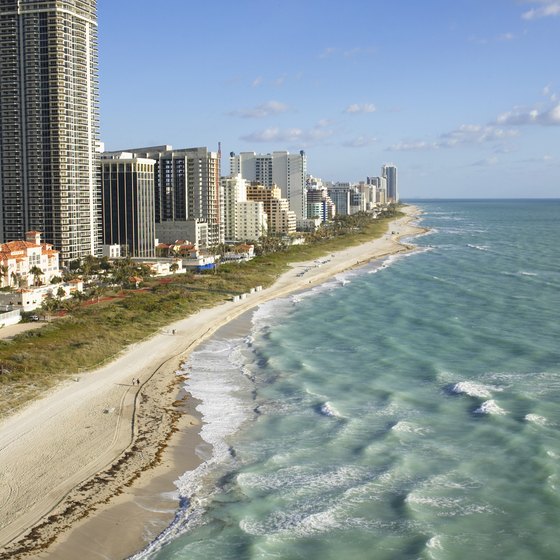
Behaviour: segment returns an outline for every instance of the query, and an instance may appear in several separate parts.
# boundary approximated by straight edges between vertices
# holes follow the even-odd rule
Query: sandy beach
[[[95,371],[80,374],[0,423],[0,559],[37,558],[76,559],[125,558],[142,548],[170,522],[177,507],[177,498],[173,492],[173,482],[179,475],[201,463],[203,443],[199,436],[200,419],[196,411],[196,404],[181,388],[183,378],[176,373],[190,351],[220,328],[261,303],[320,283],[342,271],[397,252],[409,251],[411,247],[399,242],[399,238],[412,236],[424,231],[413,223],[419,210],[407,205],[406,215],[393,221],[386,234],[377,240],[343,250],[323,259],[320,267],[315,263],[296,263],[270,287],[236,302],[227,302],[176,322],[143,342],[130,346],[113,362]]]

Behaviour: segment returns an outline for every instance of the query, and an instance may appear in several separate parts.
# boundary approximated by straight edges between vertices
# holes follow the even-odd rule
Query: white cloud
[[[496,121],[498,125],[517,126],[531,125],[554,126],[560,126],[560,103],[552,107],[542,111],[535,108],[530,109],[524,108],[515,108],[498,116]]]
[[[332,47],[327,47],[319,54],[319,58],[323,58],[322,59],[331,57],[336,51],[336,49]]]
[[[489,143],[493,142],[497,143],[507,139],[515,137],[519,135],[519,130],[498,127],[493,125],[482,125],[464,124],[449,132],[441,134],[436,141],[431,142],[420,140],[408,140],[402,141],[387,148],[388,151],[424,151],[458,147],[468,145]]]
[[[242,136],[241,140],[252,143],[283,143],[296,144],[299,146],[306,147],[310,145],[319,144],[326,140],[334,134],[334,130],[328,128],[321,122],[310,129],[293,128],[283,129],[273,127],[258,131]]]
[[[372,47],[357,47],[344,51],[343,53],[346,58],[353,58],[359,55],[372,55],[376,53],[376,49]]]
[[[497,38],[498,41],[510,41],[515,39],[515,35],[513,33],[509,32],[499,35]]]
[[[244,118],[262,118],[288,111],[288,106],[283,103],[272,100],[252,108],[243,110],[238,110],[227,113],[231,116],[238,116]]]
[[[252,82],[252,87],[257,87],[261,85],[263,81],[263,79],[261,76],[257,76]]]
[[[474,44],[479,45],[485,45],[492,44],[498,42],[508,42],[517,39],[517,37],[514,33],[510,32],[506,32],[499,35],[491,37],[484,37],[472,36],[468,37],[468,41]]]
[[[499,141],[518,136],[519,131],[506,128],[500,128],[493,125],[473,125],[465,124],[452,131],[442,134],[439,141],[437,143],[438,147],[443,147],[447,148],[467,144],[479,144],[488,142]]]
[[[470,166],[477,167],[488,167],[493,166],[499,163],[499,159],[495,156],[491,156],[491,157],[480,160],[475,162]]]
[[[370,103],[359,104],[355,103],[348,106],[344,111],[344,112],[352,114],[365,113],[372,113],[377,110],[375,104]]]
[[[377,138],[366,136],[359,136],[355,138],[344,142],[343,141],[342,146],[347,147],[353,148],[357,148],[369,146],[377,142]]]
[[[553,91],[551,85],[548,85],[543,88],[543,93],[542,91],[543,96],[547,97],[550,101],[554,103],[558,101],[559,97],[557,93]]]
[[[532,0],[532,2],[541,5],[537,8],[533,8],[522,14],[522,18],[526,20],[533,20],[547,17],[560,16],[560,1],[556,0]]]
[[[324,59],[342,55],[344,58],[352,59],[362,55],[370,56],[376,53],[376,48],[372,47],[354,47],[346,50],[342,50],[337,48],[331,47],[327,47],[319,54],[319,58]]]
[[[523,160],[524,163],[536,163],[541,164],[546,163],[550,163],[554,161],[554,157],[550,155],[546,154],[544,156],[538,157],[533,157]]]
[[[393,145],[388,148],[387,147],[387,151],[424,151],[436,149],[439,147],[436,143],[431,143],[423,141],[404,141]]]

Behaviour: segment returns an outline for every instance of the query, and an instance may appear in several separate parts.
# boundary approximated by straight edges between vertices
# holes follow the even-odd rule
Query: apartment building
[[[113,245],[126,246],[126,252],[121,251],[121,255],[126,254],[132,257],[155,257],[155,241],[154,178],[155,160],[151,159],[134,157],[131,153],[122,152],[120,153],[103,154],[101,159],[103,232],[103,244],[109,246]]]
[[[160,226],[162,232],[174,231],[177,239],[187,239],[187,235],[181,235],[182,230],[186,233],[188,222],[190,223],[190,230],[199,223],[203,222],[207,224],[207,245],[214,246],[224,242],[223,199],[222,187],[220,181],[220,164],[221,154],[210,151],[205,147],[188,148],[175,150],[169,145],[150,147],[127,149],[135,157],[155,160],[154,174],[155,190],[154,202],[155,210],[156,233],[159,238]]]
[[[268,234],[290,234],[296,232],[296,213],[289,208],[289,204],[287,200],[281,197],[281,189],[275,186],[269,187],[253,182],[247,185],[247,197],[249,201],[255,201],[262,202],[268,219]]]
[[[1,0],[0,9],[0,242],[22,239],[28,230],[42,231],[46,242],[53,245],[64,261],[99,253],[101,238],[101,197],[96,146],[98,139],[98,88],[96,0]]]
[[[239,174],[245,179],[252,182],[256,182],[267,187],[278,186],[281,191],[281,197],[287,200],[289,204],[289,209],[293,211],[298,219],[307,219],[306,179],[307,175],[307,156],[303,150],[296,154],[292,154],[286,151],[276,151],[271,154],[257,154],[253,152],[230,153],[230,176]]]

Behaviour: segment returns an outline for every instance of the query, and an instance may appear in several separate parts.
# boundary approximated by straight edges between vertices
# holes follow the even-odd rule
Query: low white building
[[[20,288],[10,293],[0,293],[0,305],[6,308],[28,312],[32,311],[42,306],[45,300],[50,297],[62,300],[69,299],[75,292],[83,292],[83,282],[80,278],[66,283],[52,284],[28,288]]]
[[[13,287],[18,288],[49,284],[54,277],[60,276],[59,261],[59,252],[53,249],[52,245],[45,243],[41,243],[41,233],[36,231],[28,231],[26,235],[26,240],[17,240],[0,244],[0,287]]]
[[[168,276],[174,274],[183,274],[187,271],[183,266],[183,262],[181,258],[153,258],[148,259],[144,258],[132,258],[134,262],[148,266],[154,276]]]

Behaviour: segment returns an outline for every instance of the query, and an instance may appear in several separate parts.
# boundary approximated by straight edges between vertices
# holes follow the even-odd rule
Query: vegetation
[[[221,302],[258,285],[269,286],[293,262],[315,259],[350,245],[356,245],[383,235],[397,210],[392,209],[379,219],[372,220],[370,216],[363,214],[340,218],[330,225],[309,236],[309,244],[286,247],[278,239],[263,244],[258,257],[248,262],[221,265],[216,271],[202,274],[176,274],[160,279],[150,278],[147,270],[126,259],[113,266],[107,260],[89,258],[70,267],[70,275],[79,275],[91,282],[86,301],[81,301],[82,295],[77,295],[69,300],[61,300],[61,293],[47,299],[40,314],[48,320],[56,313],[63,313],[64,317],[51,321],[40,329],[28,331],[8,340],[0,340],[0,415],[19,406],[70,375],[96,367],[112,359],[128,345],[151,335],[169,323]],[[132,277],[139,277],[144,280],[140,289],[129,289]]]

